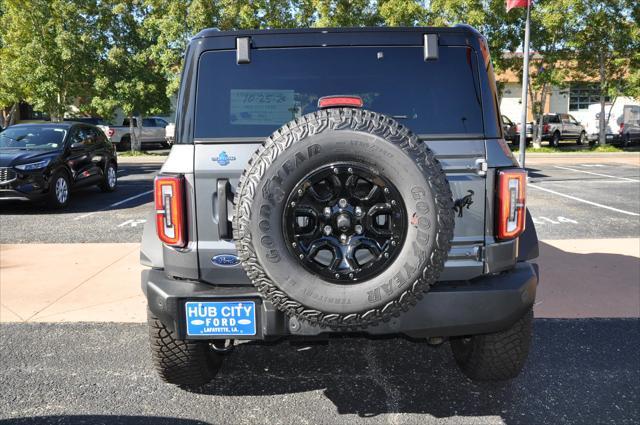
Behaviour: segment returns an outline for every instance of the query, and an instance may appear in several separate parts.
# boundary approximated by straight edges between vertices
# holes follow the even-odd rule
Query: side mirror
[[[74,142],[76,143],[72,143],[70,147],[72,151],[73,150],[80,150],[84,148],[84,147],[83,143],[79,142]]]

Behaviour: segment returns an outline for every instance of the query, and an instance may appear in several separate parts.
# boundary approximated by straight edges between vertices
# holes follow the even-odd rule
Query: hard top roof
[[[249,36],[289,34],[320,34],[343,33],[355,34],[362,33],[378,33],[382,32],[389,33],[405,33],[409,32],[418,33],[463,33],[472,34],[478,36],[482,35],[473,27],[465,24],[457,24],[451,27],[350,27],[332,28],[328,27],[324,28],[306,28],[245,30],[221,31],[215,28],[204,29],[197,34],[194,39],[202,38],[230,36]]]

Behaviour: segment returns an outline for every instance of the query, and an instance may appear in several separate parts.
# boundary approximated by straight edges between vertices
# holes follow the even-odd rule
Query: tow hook
[[[218,353],[221,354],[226,354],[232,352],[235,347],[234,340],[232,339],[227,339],[223,340],[216,340],[211,342],[210,344],[213,350]]]

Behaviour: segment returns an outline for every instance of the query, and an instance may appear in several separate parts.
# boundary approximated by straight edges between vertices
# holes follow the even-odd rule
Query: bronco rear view
[[[532,311],[538,280],[536,267],[527,262],[538,255],[537,235],[525,206],[526,172],[517,165],[504,140],[491,62],[485,38],[468,25],[449,28],[383,28],[280,30],[224,32],[207,29],[196,36],[187,48],[178,102],[174,145],[155,182],[155,209],[145,228],[141,252],[143,290],[147,296],[151,347],[156,368],[163,380],[185,387],[199,387],[214,378],[223,357],[238,340],[325,340],[336,334],[360,336],[401,335],[435,345],[448,341],[459,367],[471,379],[498,380],[514,378],[523,367],[531,340]]]

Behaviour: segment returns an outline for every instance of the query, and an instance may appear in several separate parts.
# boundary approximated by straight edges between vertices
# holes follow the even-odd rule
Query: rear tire
[[[123,136],[121,140],[116,146],[118,151],[130,151],[131,149],[131,140],[129,136]]]
[[[157,318],[148,310],[148,319],[150,343],[154,366],[163,381],[180,386],[185,389],[196,389],[209,382],[215,377],[221,365],[222,359],[221,355],[215,352],[207,341],[196,341],[182,340],[175,338],[174,334]]]
[[[485,381],[501,381],[515,378],[521,372],[529,352],[532,330],[533,313],[530,309],[525,315],[509,328],[504,331],[488,334],[451,338],[450,343],[453,354],[458,365],[464,374],[471,379]]]
[[[552,137],[549,142],[549,145],[552,147],[557,147],[559,146],[560,138],[560,133],[556,131],[552,136]]]

